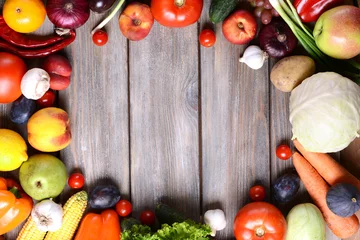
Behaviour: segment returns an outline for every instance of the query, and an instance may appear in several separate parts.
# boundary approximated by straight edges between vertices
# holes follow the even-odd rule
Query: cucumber
[[[214,23],[218,23],[223,21],[235,8],[238,2],[238,0],[212,0],[210,7],[209,13],[210,21]]]
[[[128,218],[122,219],[120,223],[121,227],[121,231],[123,232],[127,230],[130,230],[131,229],[133,225],[140,225],[141,223],[141,222],[134,218],[130,217]]]
[[[182,214],[178,212],[174,209],[165,204],[161,203],[156,206],[155,211],[156,216],[160,224],[166,224],[164,223],[171,225],[176,222],[184,222],[186,219],[186,217]]]

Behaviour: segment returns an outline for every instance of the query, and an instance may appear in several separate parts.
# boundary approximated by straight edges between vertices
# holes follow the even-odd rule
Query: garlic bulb
[[[29,70],[28,70],[22,78],[21,83],[21,91],[24,96],[29,99],[35,100],[39,99],[47,92],[50,87],[50,77],[48,73],[44,70],[39,68],[33,68]]]
[[[62,226],[63,214],[63,210],[61,206],[51,200],[44,200],[36,204],[32,210],[31,215],[38,229],[45,232],[47,231],[51,231],[52,232],[57,230]]]
[[[242,62],[249,66],[251,68],[255,70],[260,69],[263,65],[265,61],[268,57],[268,54],[260,49],[261,48],[255,45],[252,45],[248,47],[247,48],[244,52],[243,56],[239,59],[239,62]]]
[[[215,236],[216,232],[217,231],[222,230],[226,227],[227,223],[224,212],[220,209],[215,209],[213,210],[209,210],[205,212],[204,217],[204,222],[210,226],[212,230],[212,232],[211,236]]]

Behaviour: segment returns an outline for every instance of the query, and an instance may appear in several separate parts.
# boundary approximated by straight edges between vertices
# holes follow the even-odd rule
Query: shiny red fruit
[[[287,160],[292,156],[292,152],[289,146],[284,144],[283,145],[279,145],[276,150],[276,155],[279,159],[283,160]]]
[[[140,216],[140,220],[142,224],[150,226],[154,224],[155,220],[155,214],[154,212],[149,210],[146,210],[142,212]]]
[[[54,106],[55,101],[56,99],[56,95],[54,91],[50,89],[41,97],[41,98],[36,101],[38,105],[42,108],[50,107]]]
[[[106,32],[102,30],[98,30],[93,34],[92,39],[95,45],[100,46],[101,46],[105,45],[108,41],[108,36]]]
[[[200,44],[205,47],[211,47],[215,44],[216,40],[216,36],[214,32],[215,31],[213,31],[209,29],[205,29],[200,33],[199,40]]]
[[[78,189],[83,187],[84,185],[85,180],[83,175],[80,173],[75,173],[71,174],[71,175],[68,180],[68,184],[70,187],[70,188],[74,189]]]
[[[250,198],[254,201],[263,201],[265,198],[265,194],[266,192],[264,187],[260,185],[257,185],[250,188],[250,190],[249,195],[250,193]]]
[[[132,206],[131,202],[130,202],[126,200],[120,200],[115,206],[116,212],[120,215],[118,216],[124,217],[128,216],[132,211]]]

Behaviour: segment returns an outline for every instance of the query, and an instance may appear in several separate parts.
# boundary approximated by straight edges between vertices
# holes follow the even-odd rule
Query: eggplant
[[[329,208],[333,213],[339,216],[344,217],[349,217],[356,213],[360,208],[360,191],[353,185],[345,183],[338,183],[330,188],[326,196],[326,201]]]
[[[102,185],[95,187],[91,192],[89,198],[89,203],[92,208],[97,209],[104,209],[114,207],[116,204],[120,199],[120,193],[118,188],[112,185]]]
[[[101,13],[105,12],[111,8],[115,1],[116,0],[89,0],[89,6],[92,11],[97,13]]]

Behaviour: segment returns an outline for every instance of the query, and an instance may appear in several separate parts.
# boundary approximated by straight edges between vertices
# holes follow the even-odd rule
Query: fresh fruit
[[[344,183],[340,183],[331,187],[327,193],[326,198],[327,205],[332,212],[337,215],[343,217],[349,217],[353,215],[360,210],[360,192],[356,186],[350,184]]]
[[[24,140],[21,135],[20,135],[14,131],[7,129],[0,129],[0,171],[11,171],[19,168],[22,163],[28,160],[27,150],[27,146]]]
[[[116,0],[89,0],[89,6],[92,11],[97,13],[101,13],[105,12],[110,9],[113,5],[115,1]]]
[[[294,199],[295,198],[300,186],[300,179],[298,175],[293,173],[287,173],[277,178],[273,184],[273,189],[272,193],[276,201],[280,203],[286,203]]]
[[[100,46],[101,46],[105,45],[108,41],[108,36],[106,32],[102,30],[97,30],[97,32],[96,30],[92,36],[92,40],[95,45]]]
[[[279,15],[275,9],[272,6],[269,1],[270,0],[248,0],[251,6],[255,7],[254,11],[254,15],[261,20],[262,24],[266,24],[265,25],[270,23],[273,17],[278,17]]]
[[[316,22],[313,33],[317,47],[326,54],[334,58],[343,59],[350,59],[360,54],[360,8],[349,5],[338,6],[323,13]]]
[[[85,180],[83,175],[80,173],[74,173],[72,174],[71,174],[68,180],[68,185],[73,189],[78,189],[83,187],[84,185]]]
[[[124,217],[128,216],[132,211],[132,206],[131,202],[130,202],[126,200],[120,200],[120,201],[116,203],[115,207],[117,212],[120,215],[118,216]]]
[[[219,23],[223,21],[235,8],[238,2],[237,0],[212,0],[211,3],[209,11],[209,17],[211,22],[215,23]]]
[[[144,39],[150,32],[152,28],[154,22],[154,18],[148,5],[137,2],[133,2],[126,6],[126,7],[119,17],[119,26],[121,31],[124,36],[130,40],[134,41],[138,41]]]
[[[39,0],[6,0],[3,6],[3,16],[6,23],[10,28],[17,32],[24,33],[29,33],[39,29],[45,20],[46,16],[46,10],[43,1]]]
[[[40,107],[44,108],[49,107],[53,107],[55,103],[56,97],[55,92],[53,90],[49,89],[41,98],[36,101],[36,102]]]
[[[61,55],[57,54],[52,54],[45,58],[44,63],[43,61],[42,67],[45,71],[49,73],[50,77],[50,88],[54,90],[62,90],[66,89],[69,86],[70,82],[70,78],[72,71],[72,67],[68,59],[65,57]]]
[[[150,226],[154,224],[155,220],[155,213],[153,211],[149,210],[146,210],[142,212],[141,211],[140,220],[142,224]]]
[[[284,144],[282,144],[278,146],[276,150],[276,155],[279,159],[283,160],[287,160],[292,156],[292,152],[289,146]]]
[[[96,187],[91,191],[91,192],[89,196],[89,203],[92,208],[97,209],[103,209],[110,208],[116,205],[116,204],[120,199],[120,193],[118,188],[112,185],[101,185]]]
[[[53,152],[58,151],[63,149],[69,145],[71,141],[71,136],[70,123],[68,115],[65,111],[59,108],[52,107],[48,108],[45,108],[38,111],[32,115],[27,124],[28,136],[28,140],[31,146],[40,151],[45,152]]]
[[[265,197],[266,192],[264,187],[260,185],[256,185],[256,186],[251,187],[249,192],[250,198],[254,201],[262,201],[266,198]]]
[[[216,36],[214,32],[210,29],[206,29],[202,30],[199,37],[199,41],[202,46],[207,47],[211,47],[215,44],[216,40]]]
[[[15,123],[19,124],[23,124],[26,123],[31,116],[36,110],[36,104],[34,100],[27,99],[26,97],[22,96],[20,98],[13,102],[10,113],[10,120]]]
[[[244,44],[248,43],[255,38],[257,30],[257,25],[256,20],[253,15],[249,12],[245,10],[237,10],[227,17],[224,21],[222,25],[222,31],[226,39],[230,42],[234,44]]]
[[[9,103],[14,101],[20,97],[22,93],[21,92],[21,82],[23,75],[27,72],[27,67],[25,63],[22,59],[15,55],[8,53],[4,52],[0,52],[0,103]]]
[[[59,159],[49,154],[35,154],[37,155],[30,156],[28,160],[21,165],[19,175],[20,183],[24,191],[30,196],[36,200],[40,200],[48,198],[54,198],[58,196],[63,190],[66,184],[67,177],[67,173],[66,168],[63,162]]]

